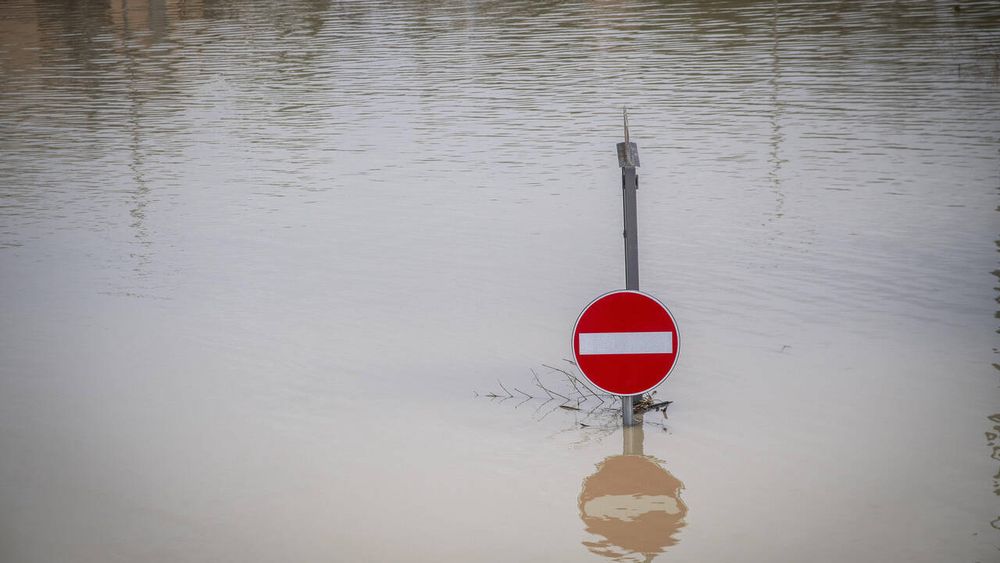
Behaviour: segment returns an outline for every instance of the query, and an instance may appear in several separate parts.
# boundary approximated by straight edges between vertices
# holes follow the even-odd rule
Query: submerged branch
[[[538,386],[549,395],[550,399],[554,399],[554,397],[551,392],[542,385],[538,377],[536,372],[532,369],[529,371],[531,371]]]
[[[539,387],[549,394],[550,397],[557,396],[563,398],[567,402],[571,400],[570,398],[555,391],[549,389],[544,386],[540,381],[536,373],[532,370],[531,370],[537,383]]]
[[[543,366],[555,371],[565,374],[567,377],[571,378],[575,388],[577,383],[582,386],[593,396],[602,402],[604,402],[601,396],[592,389],[583,381],[582,381],[572,373],[566,370],[546,364],[542,364]],[[606,397],[610,397],[611,395],[607,393],[601,393]]]
[[[502,403],[515,397],[515,393],[524,399],[516,402],[515,409],[537,398],[540,402],[531,417],[537,421],[541,421],[557,410],[574,411],[578,413],[575,417],[574,428],[611,432],[620,427],[620,409],[617,405],[619,396],[594,389],[585,378],[577,375],[570,370],[547,364],[540,365],[565,377],[554,377],[550,374],[545,375],[551,380],[547,387],[535,369],[529,368],[535,385],[546,395],[535,395],[513,385],[509,389],[500,379],[496,380],[502,392],[474,393],[478,397],[486,397]],[[654,397],[656,391],[635,397],[633,404],[634,413],[638,415],[652,411],[660,411],[666,419],[666,409],[674,401],[656,401]],[[548,403],[555,403],[552,407],[547,409]],[[645,424],[656,424],[649,419]],[[569,360],[564,360],[573,365],[577,365]],[[593,398],[597,402],[589,402]],[[666,430],[665,425],[659,424]]]
[[[533,396],[526,393],[515,387],[513,387],[514,390],[521,394],[530,399],[531,399],[535,398]]]
[[[514,395],[509,392],[503,385],[501,381],[498,379],[497,381],[501,388],[502,389],[506,392],[509,398],[513,398]]]

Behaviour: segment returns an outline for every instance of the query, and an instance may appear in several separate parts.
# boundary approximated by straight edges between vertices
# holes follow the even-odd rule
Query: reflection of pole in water
[[[187,6],[188,2],[178,2],[174,0],[120,0],[120,2],[111,2],[109,8],[111,22],[123,29],[127,40],[139,39],[147,46],[160,40],[166,36],[169,23],[168,10],[168,3],[173,11],[183,11]]]
[[[583,481],[578,502],[581,517],[588,532],[603,539],[582,542],[593,553],[617,560],[634,560],[649,561],[679,541],[674,537],[683,525],[688,509],[679,496],[684,484],[663,468],[656,459],[643,455],[643,431],[641,425],[623,428],[623,455],[608,457],[597,466],[597,471]]]
[[[771,125],[772,133],[770,141],[771,151],[769,161],[771,165],[769,176],[776,201],[776,208],[773,216],[769,221],[773,221],[783,216],[784,198],[781,183],[781,167],[783,162],[780,156],[779,151],[783,136],[779,119],[783,105],[779,99],[779,88],[780,66],[778,29],[777,28],[779,3],[775,0],[773,4],[773,12],[771,29],[773,38],[772,53],[771,85],[772,89],[771,100],[772,108]]]
[[[639,424],[635,426],[627,427],[623,427],[623,455],[644,455],[643,448],[644,436],[642,422],[642,414],[637,416]]]
[[[138,260],[134,270],[142,278],[149,263],[148,249],[151,244],[145,224],[146,211],[149,201],[149,189],[143,173],[144,168],[141,137],[141,118],[144,100],[137,87],[139,81],[138,66],[135,53],[128,43],[132,33],[129,16],[129,6],[127,0],[121,0],[122,17],[123,49],[128,62],[127,68],[128,80],[128,96],[131,102],[129,120],[129,127],[131,131],[131,161],[129,165],[135,185],[135,190],[132,194],[133,205],[129,212],[132,219],[130,226],[135,230],[135,240],[140,249],[130,254]]]
[[[123,53],[128,62],[126,69],[128,80],[128,97],[131,103],[128,123],[131,134],[131,160],[129,164],[133,179],[132,206],[129,212],[132,219],[130,227],[134,229],[137,249],[130,254],[137,260],[134,270],[140,278],[146,276],[150,260],[149,250],[152,245],[146,223],[146,209],[150,202],[150,190],[145,177],[144,149],[142,140],[144,108],[147,94],[143,91],[139,60],[143,47],[131,43],[137,31],[148,31],[152,33],[146,40],[152,42],[165,36],[168,22],[165,0],[141,0],[130,4],[128,0],[120,0],[120,22]]]
[[[987,417],[992,426],[985,433],[988,447],[990,448],[991,458],[996,461],[1000,461],[1000,413],[995,413]],[[997,473],[993,475],[993,493],[1000,497],[1000,466]],[[1000,529],[1000,514],[989,523],[994,529]],[[1000,251],[1000,239],[994,240],[997,251]],[[991,273],[1000,280],[1000,270],[995,270]],[[991,365],[1000,372],[1000,364],[995,362]],[[1000,319],[1000,311],[996,311],[995,317]],[[1000,284],[993,289],[1000,293]],[[1000,294],[995,300],[1000,304]],[[998,206],[995,211],[1000,212],[1000,206]],[[1000,333],[1000,328],[997,328],[995,332]],[[994,347],[994,353],[998,352]]]

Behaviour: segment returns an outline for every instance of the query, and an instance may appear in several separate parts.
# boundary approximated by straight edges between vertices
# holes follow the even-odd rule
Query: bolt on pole
[[[629,134],[627,108],[623,108],[624,141],[616,145],[619,164],[622,170],[623,208],[625,259],[625,273],[626,289],[638,291],[639,285],[637,221],[637,176],[636,169],[639,165],[637,145],[629,140]],[[622,396],[623,426],[633,426],[635,422],[633,400],[640,396]]]

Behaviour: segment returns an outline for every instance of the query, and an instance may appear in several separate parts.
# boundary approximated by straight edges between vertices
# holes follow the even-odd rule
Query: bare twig
[[[569,376],[573,375],[569,372],[563,369],[546,364],[543,363],[542,366],[562,373]]]
[[[660,408],[662,406],[664,411],[668,405],[669,406],[673,401],[661,401],[663,402],[655,403],[653,404],[648,407],[648,410],[655,410]]]
[[[574,377],[575,380],[581,385],[597,399],[603,404],[604,403],[604,399],[594,391],[585,383],[579,379]],[[608,393],[604,395],[609,396]]]
[[[551,396],[555,395],[563,398],[567,402],[571,400],[570,398],[555,391],[549,389],[543,386],[535,373],[535,378],[540,388],[547,392]],[[534,370],[531,371],[534,373]]]
[[[532,397],[527,397],[519,403],[513,408],[517,409],[518,408],[525,403],[531,401],[532,399]]]
[[[503,385],[501,381],[498,378],[498,383],[502,389],[506,392],[509,398],[512,398],[513,396]]]
[[[537,414],[542,408],[550,402],[554,400],[555,399],[550,398],[540,404],[535,410],[532,416],[537,415]]]
[[[538,386],[549,395],[550,399],[554,399],[554,397],[551,392],[542,385],[538,377],[536,372],[532,369],[529,371],[531,371]]]
[[[592,395],[603,402],[601,396],[592,389],[583,381],[571,372],[557,367],[546,364],[541,364],[545,367],[564,374],[568,377],[572,378],[572,380],[584,387]],[[575,366],[576,364],[569,360],[563,359]],[[610,396],[610,394],[602,393],[605,396]]]
[[[593,390],[582,381],[569,371],[553,366],[546,364],[542,364],[543,366],[555,371],[557,371],[565,375],[569,378],[571,383],[577,391],[582,397],[586,397],[579,389],[576,384],[578,384],[586,389],[593,396],[603,403],[603,399],[596,394]]]
[[[560,405],[558,405],[547,411],[544,415],[539,418],[538,421],[544,420],[546,417],[559,408]]]
[[[582,393],[577,385],[576,386],[575,378],[571,376],[567,376],[567,379],[571,384],[579,395],[584,398],[585,401],[586,397],[583,393]]]
[[[533,396],[526,393],[515,387],[513,387],[514,390],[529,398],[529,399],[533,399],[534,398]]]
[[[589,417],[593,416],[594,412],[601,408],[604,404],[602,400],[601,403],[596,405],[595,406],[594,408],[587,412],[584,418],[585,421]]]
[[[555,391],[552,391],[552,393],[564,399],[564,402],[567,402],[571,400],[570,398]]]

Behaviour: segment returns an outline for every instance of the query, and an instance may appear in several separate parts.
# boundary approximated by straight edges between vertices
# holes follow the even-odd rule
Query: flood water
[[[1000,398],[997,285],[1000,256],[1000,3],[956,2],[371,2],[211,0],[0,1],[0,560],[12,563],[142,561],[365,561],[1000,562]],[[655,397],[674,402],[625,435],[611,403],[578,393],[558,368],[571,371],[570,331],[580,310],[596,295],[623,286],[620,175],[615,152],[625,105],[639,153],[640,287],[668,304],[683,334],[679,364]],[[537,385],[571,398],[566,410]]]

